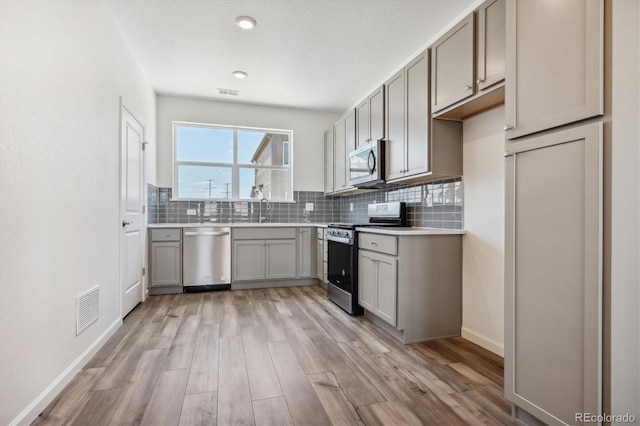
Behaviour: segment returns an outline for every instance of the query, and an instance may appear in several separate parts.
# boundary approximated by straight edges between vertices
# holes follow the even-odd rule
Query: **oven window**
[[[346,244],[333,241],[328,241],[328,262],[327,266],[328,272],[328,280],[334,285],[351,294],[353,293],[352,282],[352,272],[354,265],[352,253],[353,246]]]

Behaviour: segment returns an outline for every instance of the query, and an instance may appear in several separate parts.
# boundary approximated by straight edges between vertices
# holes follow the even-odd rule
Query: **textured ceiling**
[[[463,12],[476,4],[478,0],[227,0],[189,1],[109,0],[109,5],[121,30],[133,49],[156,92],[160,94],[184,96],[342,112],[359,100],[429,42]],[[235,17],[248,14],[259,22],[252,31],[242,30],[235,25]],[[218,88],[240,90],[238,97],[219,95]],[[240,81],[231,75],[233,70],[243,70],[250,76]]]

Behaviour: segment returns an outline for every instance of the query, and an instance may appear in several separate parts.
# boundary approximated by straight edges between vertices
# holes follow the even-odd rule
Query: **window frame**
[[[257,127],[222,125],[216,124],[179,121],[172,121],[172,200],[181,201],[214,201],[243,202],[256,200],[256,198],[249,197],[245,198],[240,197],[240,169],[247,169],[256,170],[263,169],[289,171],[289,181],[290,187],[286,195],[291,199],[277,198],[269,198],[269,201],[294,203],[293,190],[293,131],[288,129],[261,128]],[[232,163],[197,161],[178,161],[176,157],[177,151],[177,127],[195,127],[233,130],[233,158]],[[179,174],[178,170],[180,165],[185,165],[211,167],[230,167],[232,174],[232,192],[230,198],[184,197],[180,196],[178,185]],[[238,131],[254,131],[266,133],[284,134],[288,136],[288,163],[280,166],[238,163]]]

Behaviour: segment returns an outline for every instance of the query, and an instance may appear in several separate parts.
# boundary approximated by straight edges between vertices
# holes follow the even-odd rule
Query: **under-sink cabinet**
[[[149,293],[153,295],[158,294],[182,293],[182,232],[180,228],[150,229],[150,282]]]
[[[359,304],[365,309],[365,315],[371,320],[403,343],[416,342],[460,334],[462,322],[462,240],[461,235],[408,235],[395,236],[364,232],[359,232],[358,273]]]
[[[313,227],[244,227],[233,229],[232,256],[232,289],[244,289],[249,288],[272,287],[275,280],[278,286],[291,285],[317,284],[313,259],[315,255],[315,232]]]

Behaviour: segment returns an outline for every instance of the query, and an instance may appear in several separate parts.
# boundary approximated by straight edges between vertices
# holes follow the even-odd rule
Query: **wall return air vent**
[[[218,88],[219,94],[221,95],[225,95],[238,96],[239,94],[239,90],[230,89]]]
[[[99,287],[97,286],[78,296],[77,297],[77,328],[76,335],[78,335],[99,318]]]

